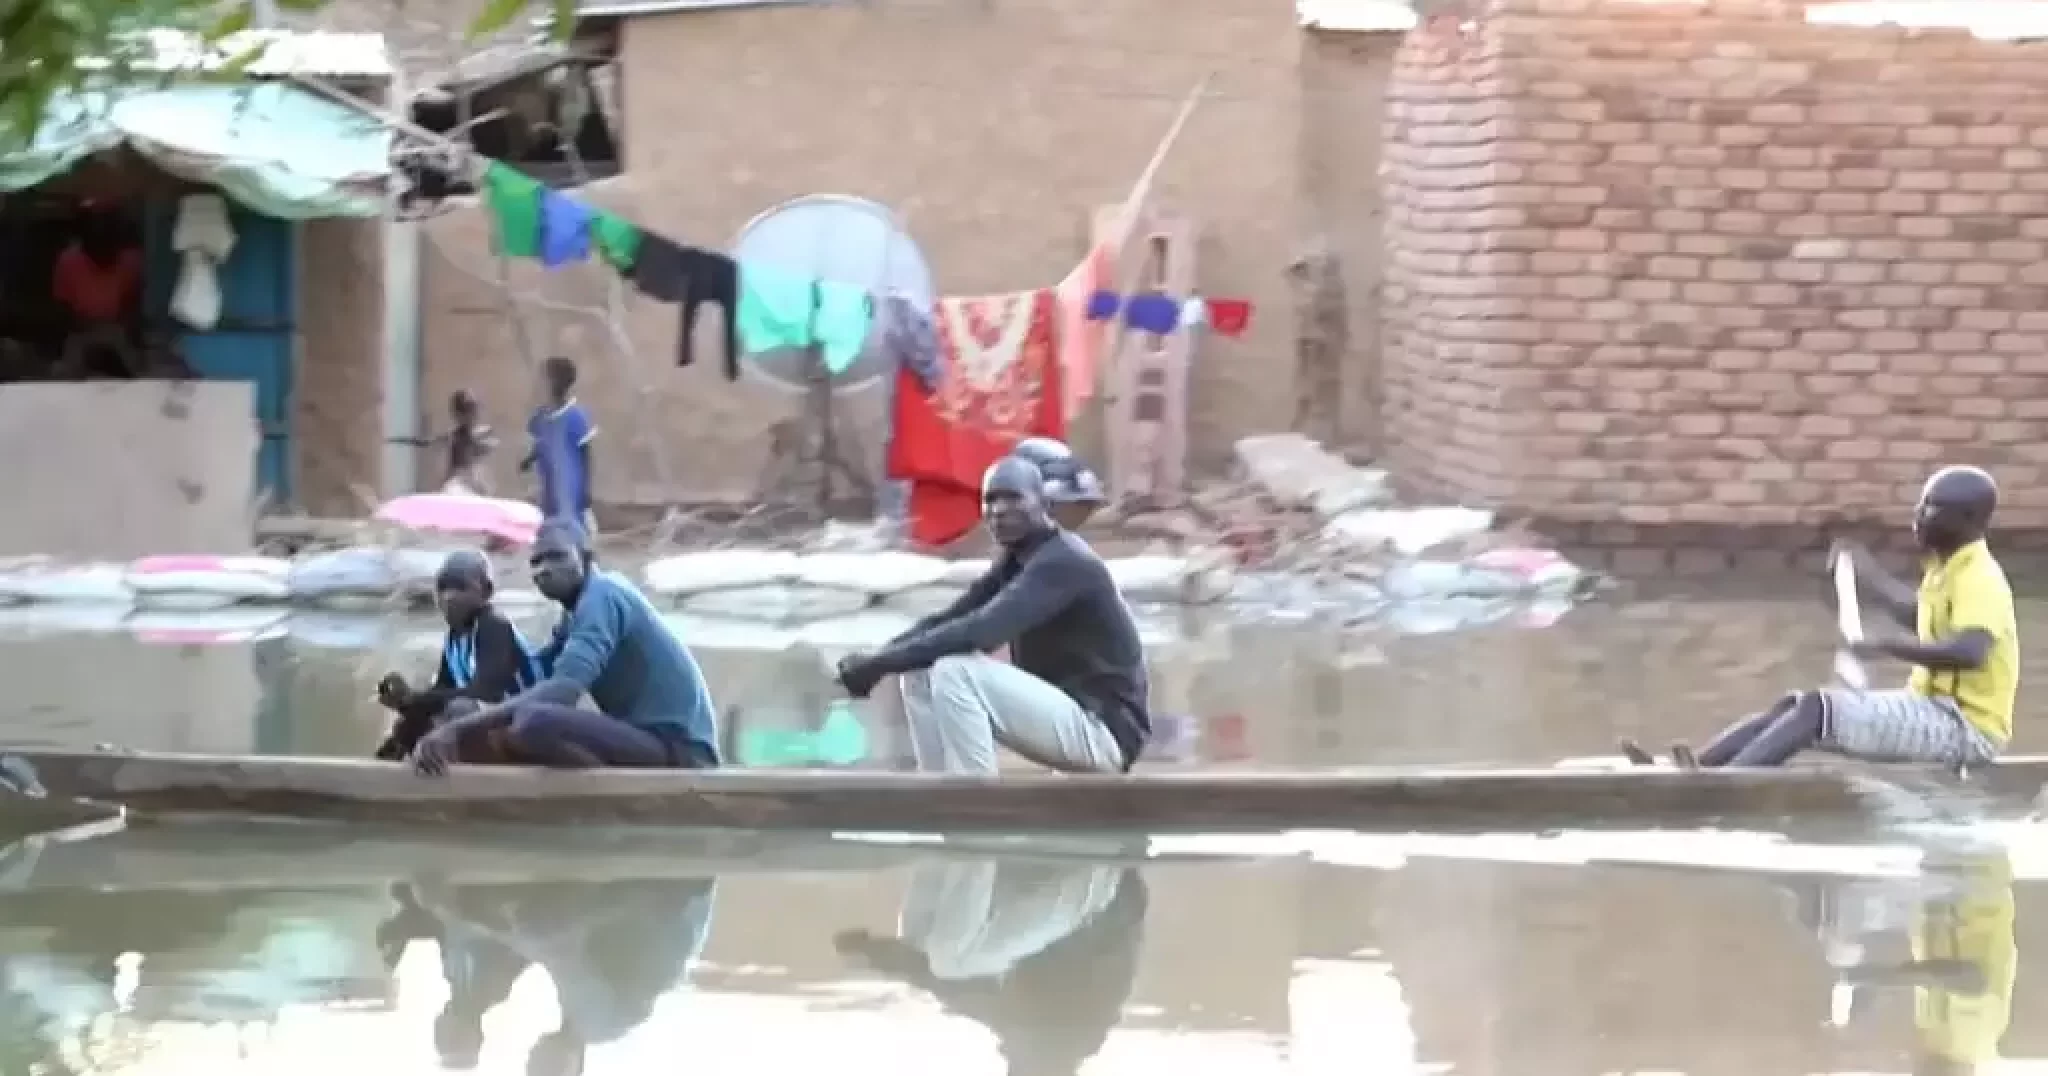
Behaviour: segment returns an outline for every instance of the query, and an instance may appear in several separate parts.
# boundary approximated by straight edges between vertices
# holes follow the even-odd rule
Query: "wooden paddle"
[[[1832,557],[1832,570],[1837,602],[1838,626],[1843,644],[1853,644],[1863,640],[1857,582],[1853,560],[1846,552],[1837,550]],[[1834,666],[1835,676],[1844,686],[1857,691],[1867,690],[1869,683],[1868,674],[1861,662],[1845,646],[1837,651]]]

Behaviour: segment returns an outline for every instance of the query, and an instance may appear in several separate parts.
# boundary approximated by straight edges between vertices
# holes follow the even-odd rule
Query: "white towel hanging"
[[[171,300],[171,311],[178,320],[195,329],[210,329],[217,325],[222,312],[222,297],[218,274],[219,268],[232,253],[236,240],[225,199],[213,194],[192,194],[181,198],[172,236],[172,248],[181,255],[182,263],[179,279]]]

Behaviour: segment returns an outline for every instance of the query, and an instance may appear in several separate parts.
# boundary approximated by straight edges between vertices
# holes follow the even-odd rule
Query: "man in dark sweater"
[[[1134,765],[1151,733],[1145,658],[1135,621],[1103,562],[1080,537],[1059,527],[1051,518],[1043,473],[1029,460],[1011,456],[990,467],[983,480],[983,516],[1001,551],[988,572],[949,607],[921,621],[878,653],[849,655],[839,666],[839,681],[854,697],[866,697],[884,675],[903,674],[902,691],[919,770],[995,774],[998,744],[1048,768],[1069,772],[1117,773]],[[987,655],[1008,645],[1012,664]]]

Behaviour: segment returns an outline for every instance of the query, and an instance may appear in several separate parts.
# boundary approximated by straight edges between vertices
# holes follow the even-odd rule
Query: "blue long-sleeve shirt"
[[[681,729],[690,740],[715,753],[718,742],[717,713],[699,664],[643,595],[624,578],[610,571],[592,571],[575,605],[556,627],[554,640],[541,659],[551,678],[568,681],[583,689],[602,713],[651,730],[663,726]]]

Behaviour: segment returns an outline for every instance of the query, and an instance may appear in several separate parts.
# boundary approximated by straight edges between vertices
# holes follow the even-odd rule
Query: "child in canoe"
[[[501,701],[536,684],[541,678],[540,664],[515,626],[491,604],[494,588],[489,560],[479,552],[459,551],[448,555],[436,576],[436,601],[449,627],[434,680],[428,688],[416,691],[397,673],[388,674],[378,686],[378,701],[398,715],[375,757],[393,761],[405,759],[424,736],[443,721]]]

